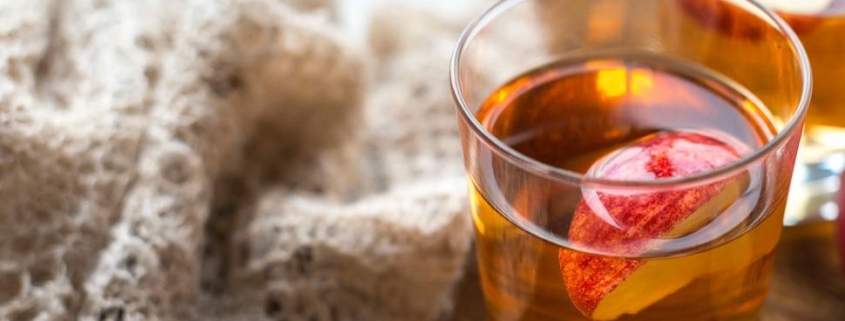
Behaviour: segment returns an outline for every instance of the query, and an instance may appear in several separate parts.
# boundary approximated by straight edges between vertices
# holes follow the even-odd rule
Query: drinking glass
[[[769,5],[792,27],[806,49],[813,71],[814,89],[806,120],[806,127],[802,144],[799,148],[798,158],[786,212],[785,224],[789,225],[830,220],[834,220],[840,211],[835,197],[840,189],[840,176],[845,166],[845,97],[842,93],[841,79],[845,79],[845,61],[842,56],[845,51],[845,0],[782,1],[766,0],[762,3]]]
[[[812,86],[808,59],[796,35],[776,13],[752,0],[506,0],[496,3],[466,28],[455,49],[450,74],[469,185],[470,202],[475,229],[479,270],[489,321],[589,320],[756,320],[768,287],[775,248],[781,232],[786,200]]]

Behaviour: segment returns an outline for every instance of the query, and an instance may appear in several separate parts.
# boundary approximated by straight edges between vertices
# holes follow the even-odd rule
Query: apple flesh
[[[636,256],[646,251],[653,241],[679,237],[692,232],[713,220],[741,198],[749,183],[749,176],[745,173],[730,178],[691,188],[650,193],[640,193],[586,190],[583,198],[576,207],[568,234],[570,242],[575,246],[624,257]],[[585,315],[596,320],[612,320],[624,314],[636,313],[687,284],[706,271],[695,271],[705,265],[708,269],[728,268],[700,261],[713,258],[698,255],[672,262],[669,266],[659,260],[650,261],[597,255],[563,249],[559,253],[560,266],[571,301]],[[693,132],[670,132],[650,136],[606,157],[591,168],[586,175],[617,180],[654,180],[683,177],[710,171],[737,160],[748,150],[742,143]],[[739,259],[735,264],[747,264],[752,257]],[[656,287],[653,280],[659,280]]]
[[[830,9],[834,3],[834,0],[803,0],[799,1],[793,0],[762,0],[760,2],[771,7],[799,36],[811,32],[823,21],[818,17]]]
[[[803,0],[799,1],[793,0],[760,0],[760,2],[770,7],[778,12],[783,12],[798,15],[810,16],[811,15],[817,15],[825,12],[833,5],[835,0]]]

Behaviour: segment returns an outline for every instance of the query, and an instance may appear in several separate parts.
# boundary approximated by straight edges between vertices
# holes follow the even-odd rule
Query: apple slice
[[[722,0],[679,0],[679,4],[682,10],[690,17],[704,27],[718,31],[727,36],[748,40],[760,40],[765,36],[768,26],[762,21],[749,12],[745,11],[736,4]]]
[[[639,193],[585,190],[583,200],[577,205],[569,231],[569,240],[574,245],[623,256],[633,256],[643,253],[657,240],[681,237],[706,225],[741,199],[749,184],[749,174],[740,175],[694,188],[652,193]],[[636,313],[701,276],[714,270],[745,266],[768,252],[727,263],[702,262],[713,254],[692,255],[676,260],[633,260],[602,256],[562,249],[559,252],[560,267],[572,302],[581,312],[595,320],[612,320],[624,314]],[[650,136],[601,160],[588,171],[588,175],[619,180],[643,180],[682,177],[712,170],[739,159],[748,149],[742,143],[694,132],[670,132]],[[730,255],[749,248],[747,243],[733,246],[722,246],[722,255]]]
[[[743,1],[707,0],[679,0],[680,8],[702,26],[716,30],[728,36],[749,40],[762,40],[765,36],[767,31],[770,27],[753,14],[744,10],[740,6],[750,5]],[[800,36],[813,30],[822,21],[817,16],[829,9],[833,4],[833,0],[762,0],[761,2],[773,8],[796,33]]]
[[[794,30],[797,35],[801,36],[810,32],[816,28],[822,21],[819,16],[829,10],[834,4],[834,0],[761,0],[760,2],[771,7]]]
[[[799,0],[801,1],[793,0],[760,0],[760,2],[781,13],[810,16],[808,15],[818,15],[825,12],[834,4],[834,0]]]

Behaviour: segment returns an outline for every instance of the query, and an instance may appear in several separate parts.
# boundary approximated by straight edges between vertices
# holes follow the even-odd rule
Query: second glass
[[[804,50],[791,30],[774,13],[752,1],[676,0],[502,0],[467,28],[456,48],[451,71],[475,225],[480,275],[490,321],[593,320],[756,320],[767,289],[801,131],[811,89],[810,70]],[[753,52],[755,59],[737,59]]]
[[[764,0],[763,3],[771,6],[793,29],[798,36],[806,50],[813,70],[814,89],[806,121],[806,128],[803,141],[799,153],[785,219],[785,225],[791,225],[835,219],[838,215],[837,194],[841,188],[840,177],[845,166],[845,96],[842,92],[843,88],[842,81],[845,77],[845,0],[784,1],[780,0]]]

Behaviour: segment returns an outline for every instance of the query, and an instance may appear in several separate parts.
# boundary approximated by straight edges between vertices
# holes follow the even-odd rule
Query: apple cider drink
[[[813,69],[814,89],[810,108],[807,115],[806,127],[802,149],[798,156],[800,174],[794,180],[796,193],[790,196],[789,207],[786,223],[790,225],[817,219],[832,219],[836,212],[825,211],[825,206],[836,203],[836,196],[840,188],[836,183],[843,169],[842,159],[845,154],[845,99],[842,82],[845,76],[845,0],[809,0],[799,1],[777,0],[764,0],[763,3],[769,5],[790,25],[801,40],[806,50]]]
[[[785,225],[794,225],[822,219],[833,219],[837,214],[835,197],[839,189],[839,177],[845,167],[842,160],[845,156],[845,97],[842,93],[841,79],[845,78],[845,0],[759,0],[762,4],[767,5],[790,26],[805,48],[813,70],[813,90],[811,104],[806,117],[806,127],[786,213]],[[750,65],[759,64],[769,68],[773,66],[769,61],[759,58],[758,52],[769,50],[765,47],[773,42],[762,26],[753,23],[756,17],[743,11],[740,5],[741,1],[699,0],[664,1],[664,10],[682,11],[674,17],[674,22],[683,25],[685,37],[696,40],[696,45],[687,46],[688,54],[708,55],[708,64],[726,69],[728,73],[738,65]],[[730,75],[762,84],[771,81],[769,77],[760,77],[755,73],[744,72]],[[722,48],[733,43],[743,45],[742,54],[725,54],[712,48]],[[765,90],[755,92],[759,96],[767,95]]]
[[[761,3],[770,5],[793,29],[802,41],[814,70],[814,92],[807,118],[807,140],[816,144],[825,144],[831,150],[841,153],[845,148],[841,141],[845,134],[845,97],[842,92],[842,80],[845,76],[845,27],[845,0],[807,0],[803,1],[765,0]]]
[[[474,223],[479,270],[489,321],[639,320],[644,321],[757,320],[767,290],[811,90],[809,63],[799,39],[775,12],[750,0],[501,0],[470,25],[459,40],[452,62],[450,78],[456,105]]]
[[[527,188],[517,191],[512,212],[524,218],[542,217],[551,232],[569,236],[571,243],[597,249],[606,255],[573,251],[537,237],[515,225],[485,199],[485,194],[473,187],[472,202],[481,277],[492,320],[677,320],[678,315],[690,315],[683,320],[753,320],[764,298],[774,249],[780,233],[784,197],[770,207],[753,209],[761,189],[759,173],[747,172],[701,186],[658,193],[621,193],[588,189],[562,196],[556,189]],[[650,56],[618,56],[559,62],[526,73],[494,92],[475,115],[489,132],[521,154],[549,165],[584,175],[605,178],[665,179],[697,174],[734,162],[769,141],[775,134],[773,122],[756,100],[705,72]],[[607,255],[638,256],[665,241],[682,248],[692,235],[719,235],[727,239],[738,226],[752,226],[746,233],[729,240],[712,240],[721,244],[697,253],[671,258],[624,259]]]

